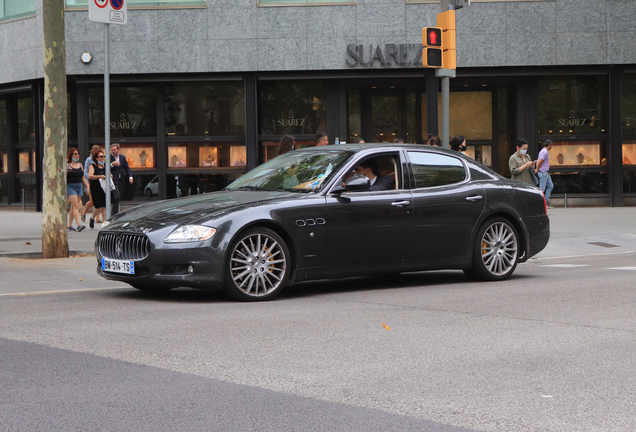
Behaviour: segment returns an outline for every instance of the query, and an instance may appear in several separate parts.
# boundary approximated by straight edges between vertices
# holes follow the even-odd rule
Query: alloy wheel
[[[518,245],[515,233],[511,226],[503,222],[496,222],[489,226],[485,231],[482,237],[481,244],[481,258],[486,269],[492,274],[498,276],[503,276],[513,270],[516,264],[518,252]]]
[[[230,260],[230,273],[235,286],[246,295],[257,297],[266,296],[279,288],[284,281],[287,264],[286,255],[280,243],[270,235],[261,233],[254,233],[248,235],[238,242],[232,252]]]

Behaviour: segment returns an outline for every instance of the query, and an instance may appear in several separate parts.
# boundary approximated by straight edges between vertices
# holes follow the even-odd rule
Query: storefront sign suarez
[[[295,119],[293,110],[290,110],[289,113],[288,118],[284,119],[285,118],[277,119],[278,126],[284,126],[282,127],[288,126],[297,127],[304,126],[305,124],[306,119],[304,118],[296,118]]]
[[[370,45],[359,45],[351,44],[347,46],[346,53],[347,57],[346,62],[348,66],[353,67],[360,65],[363,66],[374,66],[379,65],[384,66],[392,64],[403,66],[422,66],[422,61],[421,59],[423,46],[420,44],[398,44]]]
[[[563,119],[558,119],[558,122],[559,126],[569,126],[567,127],[574,126],[588,126],[587,122],[588,118],[577,118],[573,109],[572,111],[571,109],[569,118],[567,119],[561,118]]]
[[[126,120],[126,116],[123,112],[120,115],[120,121],[118,122],[110,122],[110,128],[115,130],[119,129],[126,130],[131,130],[136,128],[137,122],[131,122]]]

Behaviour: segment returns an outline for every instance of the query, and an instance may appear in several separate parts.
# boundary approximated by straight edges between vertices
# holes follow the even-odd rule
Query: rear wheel
[[[242,234],[234,241],[229,249],[230,253],[226,265],[225,286],[228,293],[234,298],[245,301],[260,301],[272,299],[279,294],[287,283],[290,271],[290,255],[287,246],[282,238],[272,230],[265,228],[253,228]]]
[[[145,194],[148,198],[152,198],[153,194],[151,190],[150,189],[146,189]]]
[[[506,279],[513,273],[517,265],[519,252],[519,242],[517,233],[513,225],[505,218],[498,217],[486,221],[478,230],[473,251],[473,264],[471,270],[465,270],[466,274],[473,278],[493,281]]]

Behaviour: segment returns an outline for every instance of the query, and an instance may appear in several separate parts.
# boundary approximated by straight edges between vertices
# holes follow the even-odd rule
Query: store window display
[[[173,169],[210,168],[208,169],[221,168],[242,168],[246,167],[246,148],[244,142],[228,142],[224,143],[207,144],[195,143],[177,143],[168,145],[168,168]]]
[[[607,165],[607,160],[601,151],[604,147],[600,141],[553,141],[553,147],[549,154],[550,158],[550,166],[556,168],[560,166],[566,167],[579,166],[603,166]]]

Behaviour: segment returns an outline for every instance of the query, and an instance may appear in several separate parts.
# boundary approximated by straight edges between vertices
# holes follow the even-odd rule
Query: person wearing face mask
[[[79,161],[79,152],[77,148],[72,147],[68,149],[67,160],[67,197],[71,205],[68,217],[68,230],[80,232],[86,228],[85,226],[80,224],[80,201],[82,188],[82,184],[87,187],[88,183],[84,177],[83,169],[81,164]],[[76,221],[76,228],[73,227],[73,221]]]
[[[466,141],[464,136],[460,135],[453,137],[450,142],[450,148],[455,151],[456,151],[461,154],[469,157],[467,153],[466,152],[467,146]]]
[[[536,185],[533,179],[532,171],[534,167],[534,163],[527,154],[528,147],[528,143],[524,138],[519,138],[516,143],[516,152],[512,154],[509,160],[509,167],[512,179],[524,182],[532,185]]]
[[[89,172],[88,176],[90,188],[92,196],[94,209],[89,222],[90,229],[94,229],[95,219],[100,215],[104,221],[105,217],[106,195],[100,183],[100,179],[106,180],[105,169],[105,165],[106,157],[104,152],[100,148],[93,151],[92,156],[93,163],[89,168]]]

